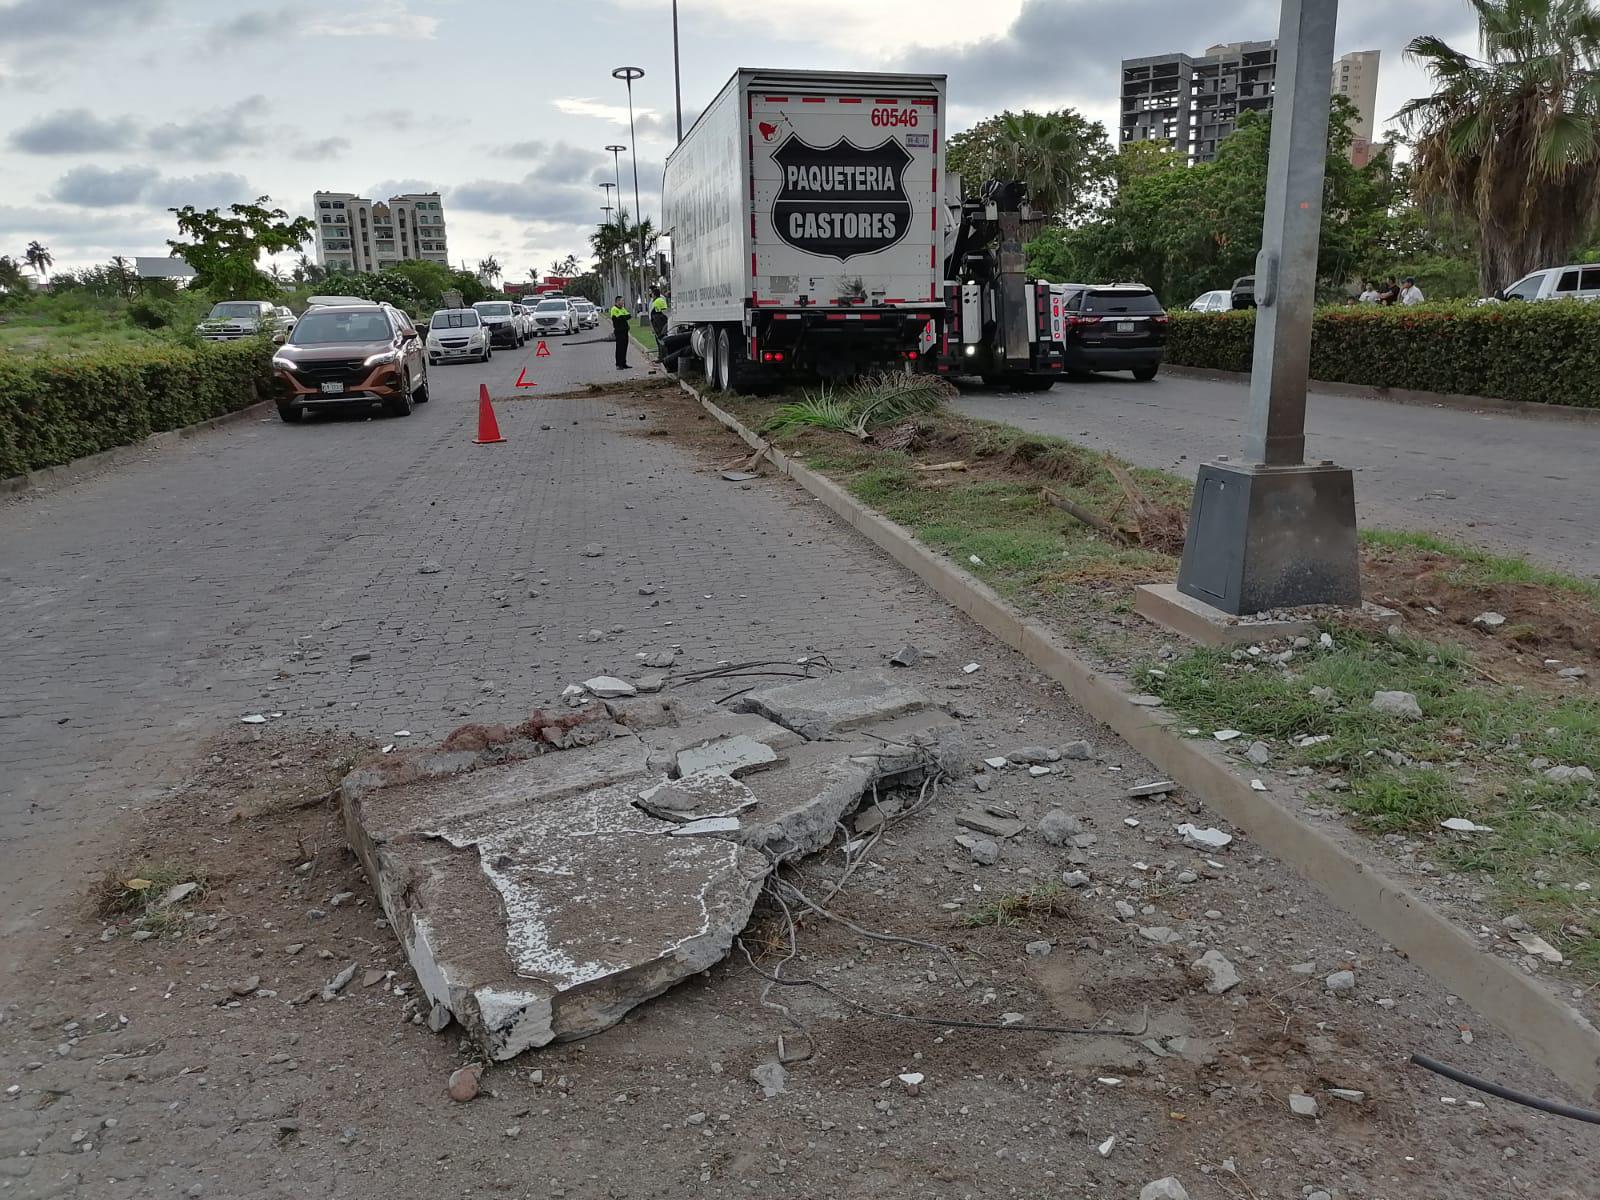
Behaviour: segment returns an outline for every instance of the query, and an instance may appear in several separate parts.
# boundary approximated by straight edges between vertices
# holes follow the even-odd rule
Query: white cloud
[[[8,141],[12,147],[27,153],[45,155],[124,150],[131,148],[137,136],[137,125],[127,116],[102,118],[88,109],[79,108],[53,112],[13,131]]]
[[[592,117],[611,121],[626,128],[629,118],[629,111],[626,103],[612,104],[590,98],[578,97],[559,97],[551,102],[557,110],[568,115]],[[654,119],[657,115],[655,109],[636,107],[633,112],[636,121],[640,118]]]
[[[63,204],[86,208],[143,207],[180,207],[191,204],[198,208],[212,208],[253,199],[255,195],[242,175],[231,173],[214,173],[184,178],[164,177],[156,168],[139,166],[110,169],[86,165],[70,169],[57,182],[50,194],[51,199]]]
[[[754,4],[746,0],[697,0],[691,11],[688,5],[680,6],[680,40],[708,34],[726,39],[758,34],[766,41],[820,42],[855,54],[866,53],[882,58],[916,47],[949,46],[970,41],[975,24],[990,29],[1006,27],[1022,9],[1024,0],[988,0],[977,6],[970,0],[916,0],[904,3],[864,0],[812,0],[791,4]],[[660,0],[614,0],[619,6],[640,11],[639,22],[652,25],[670,47],[670,17]],[[1096,2],[1131,27],[1125,3],[1108,5]],[[763,60],[759,65],[783,65]]]
[[[311,22],[305,29],[307,35],[315,37],[345,37],[411,39],[434,39],[441,18],[408,12],[403,4],[370,7],[359,11],[339,11],[337,16]]]

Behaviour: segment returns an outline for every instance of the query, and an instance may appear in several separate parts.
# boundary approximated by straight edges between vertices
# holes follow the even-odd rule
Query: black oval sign
[[[773,219],[779,239],[804,252],[846,260],[854,256],[878,252],[896,244],[907,234],[911,218],[911,206],[902,177],[913,156],[892,137],[872,148],[859,147],[843,137],[830,146],[818,149],[792,133],[772,156],[782,170],[782,186],[774,202]]]

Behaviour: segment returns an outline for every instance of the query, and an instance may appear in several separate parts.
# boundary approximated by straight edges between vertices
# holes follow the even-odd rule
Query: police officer
[[[658,347],[665,336],[668,324],[668,302],[661,289],[657,287],[650,309],[650,320],[652,328]]]
[[[618,369],[626,369],[629,334],[630,315],[621,295],[617,295],[608,314],[612,321],[615,344],[615,364]]]

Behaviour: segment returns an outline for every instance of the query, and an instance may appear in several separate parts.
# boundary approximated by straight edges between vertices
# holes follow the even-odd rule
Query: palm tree
[[[1418,37],[1408,45],[1407,55],[1427,69],[1436,86],[1432,95],[1407,102],[1396,117],[1413,141],[1417,199],[1450,212],[1478,229],[1479,283],[1486,295],[1537,267],[1563,264],[1600,215],[1600,16],[1586,0],[1468,0],[1479,18],[1481,59],[1457,51],[1435,36]]]
[[[530,267],[527,272],[531,285],[537,285],[540,278],[540,271],[536,268]]]
[[[502,274],[502,268],[495,256],[491,255],[479,261],[478,266],[478,273],[483,277],[490,280],[499,279]]]
[[[293,276],[297,283],[316,282],[326,277],[326,269],[310,259],[308,255],[302,252],[297,256]]]
[[[28,244],[25,253],[25,259],[34,273],[42,278],[48,275],[48,271],[53,264],[53,257],[48,248],[35,239]]]

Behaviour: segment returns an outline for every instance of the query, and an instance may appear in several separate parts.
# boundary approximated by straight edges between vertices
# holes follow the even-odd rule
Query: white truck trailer
[[[944,322],[944,220],[941,204],[946,115],[945,76],[740,69],[709,105],[665,163],[663,228],[671,243],[671,313],[663,361],[700,360],[714,389],[738,391],[796,374],[834,379],[909,364]]]

